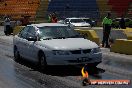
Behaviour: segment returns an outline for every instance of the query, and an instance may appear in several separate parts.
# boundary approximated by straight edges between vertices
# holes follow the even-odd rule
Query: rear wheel
[[[40,53],[39,56],[39,63],[38,63],[40,71],[41,70],[46,70],[47,64],[46,59],[44,53]]]
[[[17,61],[20,59],[20,55],[16,47],[14,50],[14,60]]]

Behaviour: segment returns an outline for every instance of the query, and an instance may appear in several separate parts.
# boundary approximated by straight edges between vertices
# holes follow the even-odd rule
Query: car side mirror
[[[37,37],[33,36],[35,37],[28,37],[27,40],[30,41],[37,41],[38,40]]]

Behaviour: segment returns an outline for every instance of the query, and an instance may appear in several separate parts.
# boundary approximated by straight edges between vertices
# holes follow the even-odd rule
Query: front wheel
[[[14,60],[17,61],[20,59],[20,55],[17,49],[14,49]]]
[[[39,69],[41,70],[45,70],[47,66],[47,64],[46,59],[44,53],[40,53],[39,56]]]

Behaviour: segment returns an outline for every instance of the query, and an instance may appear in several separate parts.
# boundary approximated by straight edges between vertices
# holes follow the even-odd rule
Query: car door
[[[36,42],[38,41],[35,41],[27,40],[26,50],[25,53],[28,59],[34,61],[38,60],[36,59],[37,57],[37,51]],[[27,33],[27,37],[26,35],[27,38],[32,37],[33,38],[37,37],[36,34],[35,28],[32,26],[31,27],[30,25],[29,30]]]
[[[26,58],[26,53],[25,52],[27,44],[27,42],[28,42],[26,38],[28,30],[29,30],[29,26],[26,27],[19,33],[18,38],[18,45],[17,43],[18,50],[21,56],[25,58]]]

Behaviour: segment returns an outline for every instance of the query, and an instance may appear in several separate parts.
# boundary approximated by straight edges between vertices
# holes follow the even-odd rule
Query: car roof
[[[89,18],[81,17],[81,19],[91,19]]]
[[[42,23],[38,24],[31,24],[31,26],[41,27],[48,26],[66,26],[68,25],[57,23]],[[30,26],[30,25],[29,24],[29,26]]]
[[[74,18],[65,18],[68,19],[82,19],[80,18],[72,17]]]
[[[120,18],[114,18],[117,19],[122,19]],[[123,18],[126,19],[131,19],[129,18]]]

